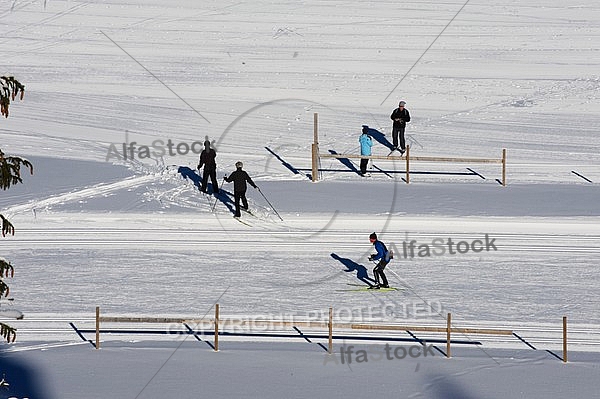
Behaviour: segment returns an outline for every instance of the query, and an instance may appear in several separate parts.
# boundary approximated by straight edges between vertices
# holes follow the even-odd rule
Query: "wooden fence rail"
[[[506,149],[503,149],[501,158],[477,158],[455,157],[423,156],[410,156],[410,146],[407,146],[405,155],[401,156],[386,155],[372,155],[368,156],[356,154],[321,154],[319,150],[318,127],[318,114],[314,113],[314,140],[311,147],[312,151],[312,182],[318,181],[319,166],[321,158],[351,159],[366,159],[377,160],[400,161],[405,161],[406,176],[405,180],[408,185],[410,181],[410,161],[438,162],[459,163],[474,163],[501,164],[501,182],[502,186],[506,186]]]
[[[194,324],[196,329],[200,326],[214,329],[214,350],[219,352],[219,327],[251,327],[266,326],[274,328],[291,327],[302,327],[320,329],[327,329],[328,335],[328,353],[333,353],[333,330],[408,331],[423,332],[446,333],[446,356],[451,357],[451,333],[466,334],[478,334],[512,336],[514,331],[506,329],[476,328],[462,328],[452,327],[451,313],[447,313],[446,327],[439,327],[393,324],[377,324],[333,322],[333,308],[329,308],[329,319],[325,321],[300,320],[296,321],[259,319],[251,320],[247,318],[224,318],[219,316],[219,304],[215,304],[215,318],[202,318],[198,319],[178,317],[142,317],[120,316],[101,316],[100,307],[96,307],[96,335],[95,348],[100,350],[101,323],[148,323],[171,324]],[[563,317],[562,323],[563,341],[563,362],[567,363],[567,318]]]

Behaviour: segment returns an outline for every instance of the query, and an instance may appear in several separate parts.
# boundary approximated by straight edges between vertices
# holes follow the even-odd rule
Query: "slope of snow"
[[[11,117],[1,122],[0,147],[6,154],[26,157],[34,163],[36,173],[0,196],[0,211],[14,223],[17,235],[1,239],[2,256],[15,264],[15,278],[10,281],[12,301],[0,303],[0,309],[21,309],[26,318],[9,322],[19,329],[17,344],[1,345],[0,374],[13,381],[13,391],[0,389],[0,396],[97,397],[264,397],[350,397],[374,394],[427,398],[593,397],[598,388],[599,301],[594,294],[600,282],[594,269],[600,248],[598,71],[597,66],[600,8],[594,2],[506,1],[501,3],[305,1],[301,3],[131,0],[77,1],[14,1],[0,7],[4,70],[26,85],[25,101],[11,104]],[[456,327],[510,328],[538,350],[512,336],[505,339],[474,335],[458,337],[471,343],[453,346],[453,358],[406,359],[339,365],[326,361],[321,337],[308,344],[296,330],[278,331],[298,337],[282,339],[225,336],[220,354],[193,337],[103,333],[103,350],[96,351],[74,329],[92,329],[96,305],[104,315],[210,317],[217,301],[226,317],[259,318],[323,318],[332,306],[336,321],[443,326],[450,311]],[[400,99],[405,99],[413,118],[406,131],[412,155],[498,159],[507,150],[507,187],[500,186],[500,164],[411,162],[411,184],[405,184],[405,161],[374,161],[369,179],[358,176],[356,160],[322,159],[320,182],[310,182],[314,113],[318,113],[320,151],[357,154],[361,125],[369,125],[375,137],[374,154],[386,156],[391,139],[389,115]],[[232,172],[239,159],[261,189],[247,191],[254,216],[243,214],[244,225],[232,219],[233,187],[225,184],[222,197],[204,196],[198,191],[197,154],[191,151],[209,138],[218,152],[218,179]],[[379,293],[350,291],[372,274],[368,236],[374,230],[397,254],[386,270],[397,292]],[[487,241],[496,246],[480,252],[404,257],[404,245]],[[569,318],[570,364],[560,365],[562,316]],[[344,344],[380,353],[385,341],[335,341],[336,354]],[[363,335],[405,339],[392,344],[408,347],[414,338],[403,332]],[[135,324],[123,328],[181,329],[181,325],[149,327]],[[441,335],[416,334],[418,338],[443,339]]]

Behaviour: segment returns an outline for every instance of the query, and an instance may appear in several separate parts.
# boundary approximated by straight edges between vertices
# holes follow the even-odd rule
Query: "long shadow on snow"
[[[339,162],[346,166],[353,172],[359,175],[360,175],[360,171],[358,170],[354,164],[350,159],[346,158],[337,158]],[[329,150],[330,153],[334,155],[340,155],[334,150]]]
[[[201,189],[202,178],[196,172],[196,171],[186,166],[180,166],[179,168],[178,166],[178,171],[184,179],[190,179],[199,190]],[[207,186],[207,190],[212,190],[212,184],[208,182]]]
[[[38,398],[45,399],[56,398],[52,391],[48,389],[48,381],[42,376],[41,371],[33,362],[28,362],[9,353],[1,353],[5,346],[0,345],[0,372],[1,370],[0,380],[5,379],[7,386],[0,386],[0,398]]]
[[[220,190],[219,188],[219,193],[215,197],[225,205],[232,214],[235,214],[235,205],[233,200],[234,194],[226,190],[221,186]]]
[[[331,253],[330,256],[341,263],[348,269],[343,271],[348,272],[356,272],[356,276],[358,280],[370,286],[374,284],[375,280],[371,279],[368,274],[367,268],[364,266],[357,263],[352,260],[347,258],[343,258],[339,256],[335,253]]]
[[[267,151],[273,155],[280,163],[294,174],[300,174],[300,173],[299,169],[298,169],[283,159],[283,158],[268,147],[264,147]]]
[[[367,133],[374,139],[378,142],[386,147],[391,150],[393,146],[393,144],[389,142],[385,136],[385,134],[377,130],[366,125],[362,125],[367,128],[368,128],[368,132]]]

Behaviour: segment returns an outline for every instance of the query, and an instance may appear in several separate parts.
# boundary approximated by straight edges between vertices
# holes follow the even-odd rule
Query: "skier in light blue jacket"
[[[373,145],[371,136],[368,134],[369,130],[368,126],[364,125],[362,129],[362,133],[359,139],[361,150],[361,155],[365,156],[369,156],[372,154],[371,149],[372,145]],[[360,172],[361,176],[365,176],[369,159],[361,158],[360,165]]]

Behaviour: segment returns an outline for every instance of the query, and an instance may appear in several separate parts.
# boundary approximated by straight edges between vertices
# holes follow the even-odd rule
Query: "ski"
[[[234,217],[235,220],[247,226],[251,227],[253,226],[249,223],[245,221],[238,217]]]
[[[398,151],[399,152],[401,156],[403,156],[405,151],[400,150],[402,149],[396,148],[394,149],[392,149],[387,156],[391,156],[394,151]]]
[[[376,289],[372,288],[369,287],[371,286],[365,286],[363,284],[361,288],[356,288],[339,290],[339,291],[348,292],[365,292],[369,291],[376,292],[382,292],[397,291],[401,289],[395,287],[383,288]],[[351,285],[353,284],[348,284]]]
[[[256,218],[258,218],[252,211],[242,208],[241,209],[242,211]]]
[[[362,284],[350,283],[345,283],[348,285],[352,287],[360,287],[364,288],[367,287],[371,287],[374,285],[367,283]]]

